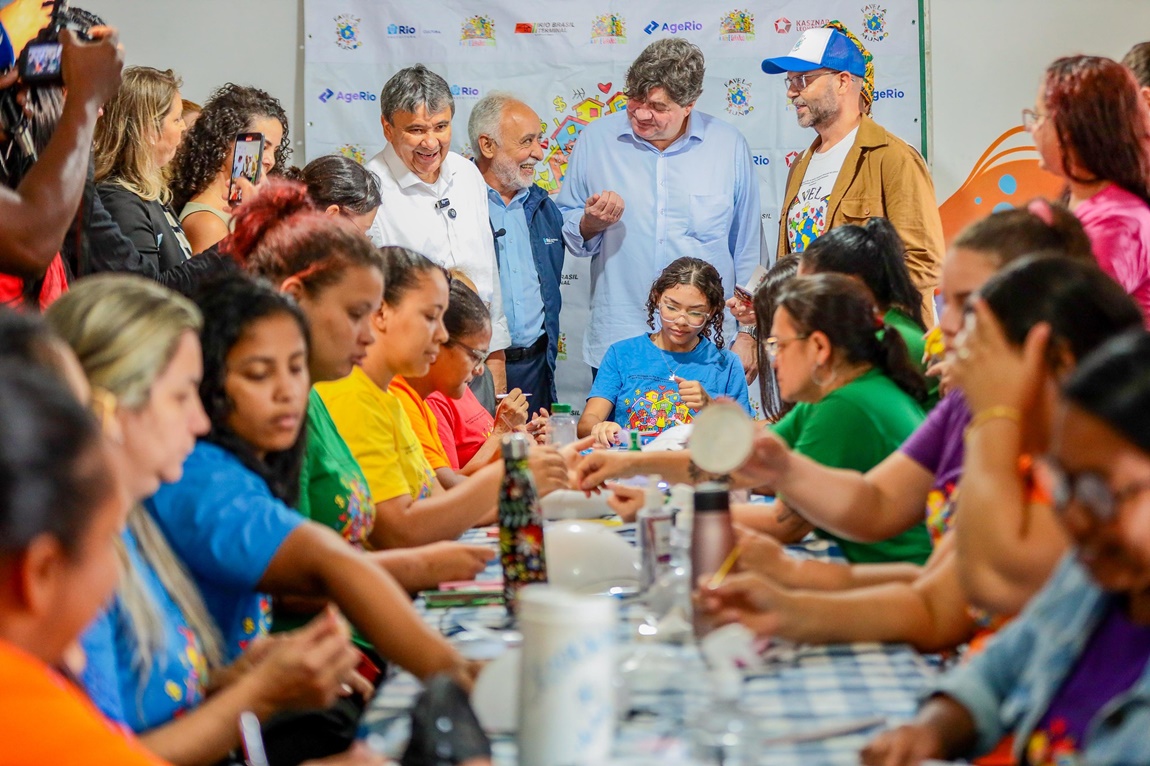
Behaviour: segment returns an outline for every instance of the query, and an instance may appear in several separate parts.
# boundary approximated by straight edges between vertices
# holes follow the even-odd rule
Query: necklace
[[[672,368],[667,355],[677,353],[689,353],[697,348],[700,340],[700,336],[696,336],[696,341],[692,348],[682,352],[674,352],[663,348],[659,346],[658,341],[659,334],[655,333],[651,339],[656,348],[661,352],[660,356],[669,373],[669,380],[673,382],[675,381],[677,370],[682,366],[683,362],[681,361]]]

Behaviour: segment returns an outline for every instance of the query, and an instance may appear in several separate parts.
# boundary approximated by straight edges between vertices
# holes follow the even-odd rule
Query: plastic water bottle
[[[577,418],[572,412],[572,405],[563,403],[553,403],[549,422],[549,443],[554,446],[560,447],[577,441]]]
[[[504,578],[503,593],[508,614],[514,616],[517,611],[519,590],[529,583],[546,583],[547,575],[543,531],[543,518],[536,489],[527,463],[527,459],[531,441],[524,433],[512,433],[503,437],[502,446],[505,470],[499,496],[500,555]]]

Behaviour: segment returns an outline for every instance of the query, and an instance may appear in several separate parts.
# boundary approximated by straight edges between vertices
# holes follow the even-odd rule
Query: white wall
[[[119,29],[129,64],[172,69],[184,79],[183,96],[202,103],[214,88],[228,81],[263,88],[282,102],[289,116],[293,145],[302,158],[304,135],[302,101],[302,0],[75,0],[75,4],[94,12]]]
[[[1150,0],[1094,0],[1088,4],[1059,0],[929,0],[928,50],[930,55],[932,126],[930,153],[939,200],[945,199],[961,182],[984,149],[1007,129],[1019,123],[1019,110],[1032,104],[1042,70],[1056,56],[1081,52],[1120,57],[1134,42],[1150,38]],[[129,63],[174,68],[184,79],[186,96],[201,102],[214,87],[229,80],[260,86],[282,100],[291,118],[292,136],[301,155],[306,131],[302,111],[302,0],[85,0],[81,4],[120,28]]]

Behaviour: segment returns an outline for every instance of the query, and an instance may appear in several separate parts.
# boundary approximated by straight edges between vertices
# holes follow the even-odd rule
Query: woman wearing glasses
[[[1145,763],[1150,710],[1150,538],[1150,385],[1150,335],[1134,331],[1115,339],[1084,361],[1065,384],[1046,465],[1054,508],[1073,548],[1026,610],[967,665],[941,678],[913,722],[878,737],[863,753],[864,763],[885,765],[914,764],[925,758],[950,758],[987,752],[1005,735],[1014,734],[1014,757],[1029,764],[1080,763],[1103,764]]]
[[[1034,110],[1023,110],[1023,125],[1032,135],[1044,168],[1066,180],[1068,205],[1084,226],[1099,265],[1135,299],[1145,315],[1150,316],[1150,110],[1142,97],[1133,72],[1108,58],[1092,56],[1072,56],[1058,59],[1048,67],[1038,92]]]
[[[655,314],[659,315],[658,329],[611,345],[595,377],[578,429],[579,437],[593,435],[600,447],[620,443],[623,429],[650,433],[690,422],[698,412],[718,396],[731,397],[750,413],[747,384],[737,355],[723,348],[722,330],[724,295],[720,276],[713,266],[698,258],[682,257],[669,264],[651,286],[647,304],[649,326],[655,330]]]

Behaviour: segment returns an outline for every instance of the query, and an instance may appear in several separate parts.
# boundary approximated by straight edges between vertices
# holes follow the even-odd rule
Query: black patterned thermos
[[[535,486],[527,462],[530,440],[525,434],[514,433],[503,436],[502,449],[505,465],[505,472],[499,498],[500,554],[504,579],[503,589],[507,611],[512,616],[517,612],[519,590],[526,584],[547,582],[543,532],[543,519]]]

